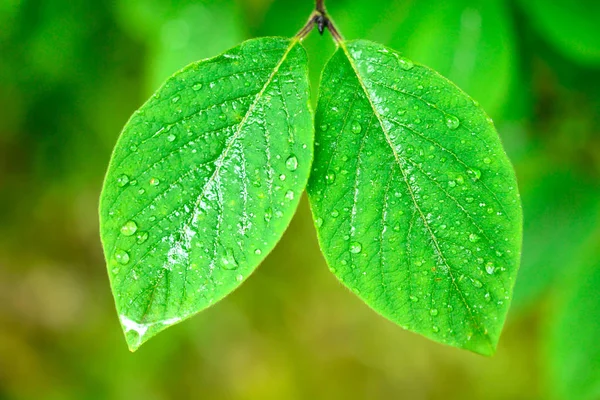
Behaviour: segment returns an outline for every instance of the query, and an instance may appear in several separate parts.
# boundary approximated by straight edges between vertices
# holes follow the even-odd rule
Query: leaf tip
[[[464,349],[486,357],[492,357],[496,353],[498,341],[498,338],[493,338],[486,332],[469,339],[469,341],[460,347]]]

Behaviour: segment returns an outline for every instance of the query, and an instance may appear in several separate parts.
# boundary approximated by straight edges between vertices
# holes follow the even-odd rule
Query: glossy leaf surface
[[[313,136],[312,115],[308,104],[307,59],[304,49],[296,40],[263,38],[246,42],[218,57],[194,63],[173,75],[128,121],[116,146],[102,192],[100,208],[101,233],[116,305],[129,346],[133,350],[161,330],[215,303],[240,285],[273,248],[291,220],[307,181],[312,160]]]
[[[308,189],[321,247],[334,274],[377,312],[402,326],[437,341],[488,355],[494,352],[509,306],[520,254],[522,217],[515,175],[491,121],[477,104],[453,84],[436,72],[407,60],[391,49],[368,41],[353,41],[342,44],[328,64],[323,75],[316,118],[315,162]]]

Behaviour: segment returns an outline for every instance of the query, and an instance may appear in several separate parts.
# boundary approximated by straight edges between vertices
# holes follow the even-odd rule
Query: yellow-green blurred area
[[[378,41],[403,52],[409,58],[439,70],[479,101],[494,119],[508,153],[516,167],[525,213],[524,252],[512,307],[496,356],[489,359],[428,341],[384,320],[336,281],[319,252],[307,202],[303,201],[292,224],[276,249],[241,288],[220,303],[154,338],[133,355],[127,349],[112,300],[98,233],[97,201],[111,150],[124,123],[166,77],[193,60],[214,56],[246,39],[266,35],[293,35],[302,27],[313,8],[312,0],[125,0],[103,1],[59,0],[0,0],[0,399],[528,399],[600,400],[600,1],[594,0],[327,0],[327,6],[342,34],[348,39],[363,38]],[[335,47],[328,32],[321,38],[315,30],[306,40],[315,100],[320,70]]]

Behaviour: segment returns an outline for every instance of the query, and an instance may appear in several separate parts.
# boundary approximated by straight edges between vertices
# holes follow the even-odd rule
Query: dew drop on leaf
[[[434,308],[433,307],[430,311],[430,315],[433,316],[437,316],[438,314],[438,310]]]
[[[286,168],[290,171],[295,171],[298,167],[298,161],[296,157],[297,156],[291,155],[286,161]]]
[[[403,70],[408,71],[414,68],[414,63],[410,60],[403,58],[397,57],[400,66]]]
[[[171,142],[175,141],[176,137],[174,134],[170,134],[167,136],[167,140],[170,142]]]
[[[351,125],[351,129],[353,133],[357,134],[361,133],[362,129],[362,128],[361,124],[357,121],[355,121],[357,120],[353,121]]]
[[[472,232],[469,236],[469,241],[473,243],[475,243],[479,241],[480,239],[481,238],[477,235],[473,233]]]
[[[117,184],[119,187],[123,187],[129,183],[129,178],[128,176],[123,174],[124,175],[119,176],[117,180]]]
[[[330,172],[326,175],[326,179],[327,183],[331,184],[334,183],[336,178],[336,174],[334,172]]]
[[[460,125],[460,120],[455,116],[451,115],[447,114],[449,115],[446,115],[446,124],[449,129],[453,130],[457,129]]]
[[[128,221],[122,226],[120,230],[123,235],[126,236],[130,236],[134,235],[137,230],[137,224],[133,221]]]
[[[362,250],[362,245],[358,242],[352,242],[350,245],[350,252],[356,254],[360,253]]]
[[[318,229],[319,228],[323,225],[323,219],[321,218],[317,218],[315,221],[315,223]]]
[[[128,263],[130,259],[129,253],[123,250],[119,249],[115,252],[115,260],[119,263],[124,265]]]
[[[154,186],[158,186],[160,183],[159,179],[155,178],[151,178],[149,182],[150,184],[150,185]]]
[[[196,91],[200,90],[203,86],[203,84],[201,83],[196,83],[198,84],[194,84],[192,88],[195,92]]]
[[[226,270],[233,270],[238,268],[238,264],[237,261],[234,256],[232,251],[228,249],[225,254],[225,255],[221,257],[221,267]]]
[[[483,285],[481,281],[474,279],[476,280],[472,280],[472,284],[477,288],[481,288]]]
[[[285,197],[285,198],[289,200],[293,200],[295,195],[294,196],[294,192],[291,190],[290,190],[286,192]]]
[[[493,263],[492,262],[488,262],[485,267],[487,273],[491,275],[495,272],[495,267]]]
[[[472,169],[468,171],[468,172],[472,180],[475,182],[479,181],[481,177],[481,171],[477,169]]]
[[[138,244],[142,244],[143,243],[147,240],[149,236],[148,232],[147,232],[142,231],[138,232],[136,236],[137,242]]]
[[[337,210],[333,210],[331,213],[331,215],[333,218],[337,218],[339,216],[339,212]]]

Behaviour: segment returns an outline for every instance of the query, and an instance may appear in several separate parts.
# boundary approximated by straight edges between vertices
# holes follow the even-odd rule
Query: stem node
[[[304,27],[300,30],[296,36],[300,40],[304,39],[312,30],[316,26],[322,36],[326,28],[329,30],[337,44],[338,44],[344,40],[341,35],[334,25],[332,20],[328,16],[324,4],[324,0],[316,0],[315,12],[314,10]]]

